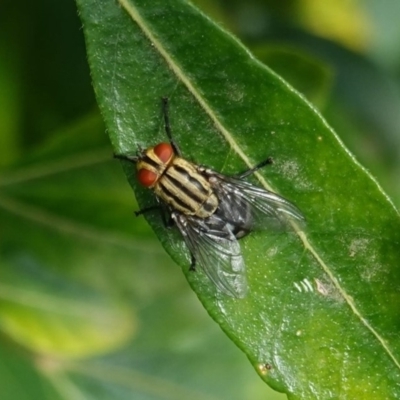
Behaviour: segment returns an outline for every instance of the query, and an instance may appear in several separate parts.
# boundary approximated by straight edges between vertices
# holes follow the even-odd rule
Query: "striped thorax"
[[[161,143],[156,146],[146,149],[137,161],[138,179],[141,184],[154,190],[156,195],[173,209],[182,213],[182,214],[195,216],[203,219],[211,216],[216,210],[218,206],[218,199],[206,178],[200,173],[195,165],[180,157],[176,156],[171,145],[167,143]]]

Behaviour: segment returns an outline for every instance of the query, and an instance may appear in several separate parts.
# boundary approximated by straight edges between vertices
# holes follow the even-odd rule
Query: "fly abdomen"
[[[157,195],[174,209],[186,215],[193,215],[202,218],[206,218],[213,214],[218,206],[218,200],[214,193],[209,183],[197,170],[192,164],[178,157],[176,157],[166,170],[159,180],[154,189]]]

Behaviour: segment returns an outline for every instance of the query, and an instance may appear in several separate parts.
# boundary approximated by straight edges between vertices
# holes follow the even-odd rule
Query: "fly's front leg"
[[[169,118],[169,101],[168,97],[163,97],[162,100],[162,108],[163,112],[164,120],[165,131],[169,139],[171,145],[176,154],[181,158],[182,154],[179,147],[173,138],[172,135]]]
[[[121,154],[116,154],[114,153],[113,157],[116,159],[118,159],[131,162],[132,163],[137,163],[139,158],[138,156],[134,156]]]

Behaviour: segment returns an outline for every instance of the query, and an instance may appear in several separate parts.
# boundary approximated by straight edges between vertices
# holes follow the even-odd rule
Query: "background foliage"
[[[1,228],[0,267],[1,385],[4,399],[68,398],[125,399],[189,398],[282,398],[262,384],[242,355],[207,316],[179,270],[164,252],[145,222],[131,218],[135,203],[119,165],[110,159],[112,152],[94,101],[81,30],[74,2],[41,0],[17,5],[10,1],[3,2],[0,14],[0,131],[1,176],[0,215]],[[320,7],[317,0],[281,2],[275,1],[200,1],[196,4],[240,37],[256,54],[307,96],[318,106],[349,148],[377,178],[398,206],[400,202],[400,156],[399,114],[400,34],[396,18],[399,6],[394,2],[340,1]],[[287,61],[298,53],[303,61],[299,66]],[[307,76],[311,66],[320,72]]]

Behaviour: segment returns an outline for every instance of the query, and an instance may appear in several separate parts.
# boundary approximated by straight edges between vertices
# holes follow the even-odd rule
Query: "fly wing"
[[[298,208],[290,202],[282,197],[274,193],[254,185],[238,178],[226,176],[217,173],[213,173],[215,179],[211,179],[210,183],[217,192],[220,200],[219,210],[221,218],[229,221],[238,228],[242,228],[248,232],[255,229],[281,228],[287,226],[289,219],[293,220],[304,221],[304,217]]]
[[[241,251],[240,246],[235,236],[224,222],[213,216],[205,220],[185,216],[181,214],[173,213],[172,215],[183,237],[186,244],[194,258],[196,263],[196,267],[200,267],[221,292],[236,298],[244,298],[247,292],[247,282],[245,272],[245,266]]]

